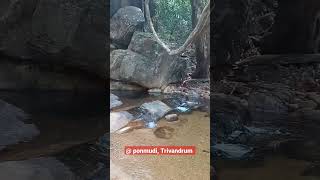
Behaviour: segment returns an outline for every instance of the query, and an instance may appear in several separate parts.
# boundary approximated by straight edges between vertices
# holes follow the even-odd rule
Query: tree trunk
[[[194,45],[195,45],[196,65],[196,69],[194,73],[192,75],[193,78],[208,78],[209,74],[210,59],[209,54],[209,44],[208,42],[210,38],[209,37],[209,28],[207,28],[203,34],[199,39],[195,41]],[[197,24],[198,20],[201,14],[203,7],[202,3],[201,5],[201,0],[189,0],[191,1],[192,15],[192,25],[194,29]]]

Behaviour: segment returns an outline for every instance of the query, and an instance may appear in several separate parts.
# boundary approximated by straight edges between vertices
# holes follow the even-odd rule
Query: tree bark
[[[209,68],[210,64],[208,47],[209,43],[208,44],[208,39],[210,39],[209,34],[208,27],[200,36],[195,42],[194,45],[195,45],[196,65],[196,69],[194,73],[192,75],[193,78],[208,78],[209,74]],[[197,24],[200,17],[202,11],[202,7],[201,0],[190,0],[191,2],[192,16],[192,24],[193,28],[195,28]]]

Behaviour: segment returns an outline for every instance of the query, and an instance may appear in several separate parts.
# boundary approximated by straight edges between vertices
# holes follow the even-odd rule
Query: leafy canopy
[[[156,10],[155,16],[155,20],[157,25],[157,31],[160,37],[166,41],[175,43],[182,44],[188,36],[192,30],[192,22],[191,18],[192,14],[191,9],[191,4],[190,0],[155,0]]]

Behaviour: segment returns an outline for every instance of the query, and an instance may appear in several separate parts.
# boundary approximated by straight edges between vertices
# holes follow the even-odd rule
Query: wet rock
[[[242,160],[250,158],[253,148],[238,144],[217,144],[213,146],[214,151],[218,151],[217,152],[221,158],[227,159],[238,160]]]
[[[115,95],[110,93],[110,109],[114,108],[115,107],[119,106],[123,104],[119,99],[120,98]]]
[[[178,120],[178,115],[176,114],[169,114],[165,116],[165,119],[170,122],[173,122]]]
[[[172,110],[171,108],[164,103],[158,100],[156,101],[155,101],[147,103],[142,104],[141,107],[142,108],[146,110],[150,113],[154,115],[159,118],[161,118],[170,111]]]
[[[0,150],[4,148],[8,145],[15,144],[19,142],[29,141],[40,133],[36,126],[34,124],[28,123],[25,121],[28,119],[28,115],[22,110],[16,107],[1,100],[0,101]]]
[[[130,121],[134,119],[133,115],[125,111],[120,111],[122,112],[111,112],[110,115],[110,133],[112,133],[127,125]]]
[[[117,133],[122,134],[122,133],[126,133],[132,131],[136,129],[140,129],[145,127],[145,122],[144,122],[141,120],[133,120],[135,121],[130,121],[126,126],[117,131]]]
[[[131,40],[132,36],[135,31],[142,30],[143,24],[145,20],[144,15],[141,9],[138,8],[133,6],[125,6],[127,7],[120,8],[112,17],[110,21],[110,37],[113,42],[125,48],[127,48]]]
[[[76,178],[73,174],[64,164],[53,158],[36,158],[38,159],[33,159],[22,161],[14,161],[4,162],[0,163],[0,179],[21,180],[57,180],[55,179],[64,180],[76,180]]]

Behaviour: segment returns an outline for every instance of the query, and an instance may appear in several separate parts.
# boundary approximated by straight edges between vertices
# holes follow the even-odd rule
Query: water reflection
[[[40,135],[29,142],[25,142],[14,145],[8,146],[5,150],[0,152],[0,161],[13,160],[19,160],[32,158],[42,156],[48,156],[62,151],[68,148],[94,140],[106,133],[107,129],[106,110],[107,104],[105,101],[105,94],[83,93],[75,94],[71,92],[0,92],[0,99],[1,99],[20,108],[30,115],[32,123],[34,123],[40,131]]]

